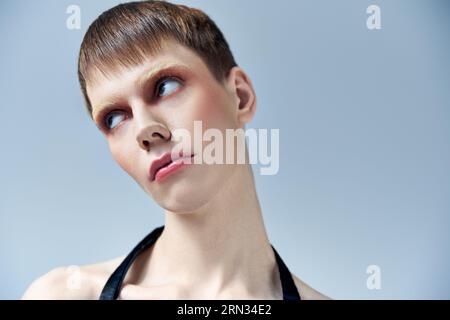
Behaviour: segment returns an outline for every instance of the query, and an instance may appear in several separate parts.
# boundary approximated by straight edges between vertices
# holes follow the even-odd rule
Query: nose
[[[165,140],[168,141],[171,139],[171,132],[164,126],[158,123],[153,123],[141,128],[137,136],[137,141],[139,145],[143,150],[148,151],[150,150],[151,145]]]

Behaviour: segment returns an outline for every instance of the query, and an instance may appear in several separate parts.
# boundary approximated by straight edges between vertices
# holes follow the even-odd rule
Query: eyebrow
[[[186,65],[177,62],[177,63],[172,62],[168,62],[166,63],[162,63],[158,64],[154,67],[152,71],[144,73],[144,75],[137,79],[134,84],[139,87],[143,88],[147,82],[155,77],[162,72],[169,69],[186,69],[190,70],[190,68]]]
[[[164,72],[168,70],[174,69],[179,70],[192,70],[191,68],[184,64],[177,62],[165,62],[156,64],[151,71],[146,72],[136,80],[134,81],[134,85],[140,88],[143,88],[150,82],[159,75]],[[113,102],[107,102],[102,104],[98,107],[93,107],[93,119],[95,120],[98,116],[105,109],[118,106]],[[96,111],[94,114],[94,110]]]

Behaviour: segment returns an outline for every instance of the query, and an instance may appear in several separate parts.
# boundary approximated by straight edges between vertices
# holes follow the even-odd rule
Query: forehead
[[[117,70],[106,75],[97,70],[93,71],[87,82],[86,88],[92,107],[92,113],[94,117],[104,105],[113,104],[119,100],[123,100],[124,96],[136,91],[142,83],[144,81],[161,70],[171,67],[181,68],[202,77],[206,77],[210,76],[207,68],[202,59],[192,50],[174,41],[168,40],[161,43],[161,49],[153,55],[150,55],[139,64],[130,68],[118,68]]]

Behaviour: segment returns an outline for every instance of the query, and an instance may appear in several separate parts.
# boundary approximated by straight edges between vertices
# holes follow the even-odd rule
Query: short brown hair
[[[89,27],[83,39],[80,49],[78,63],[78,76],[81,89],[89,115],[92,117],[92,107],[86,89],[86,82],[94,68],[106,76],[120,67],[131,67],[143,62],[148,54],[152,55],[160,50],[162,41],[172,39],[196,52],[202,59],[217,81],[222,82],[232,67],[237,66],[232,53],[224,36],[211,18],[201,10],[163,1],[152,0],[148,1],[136,1],[120,4],[102,13]]]

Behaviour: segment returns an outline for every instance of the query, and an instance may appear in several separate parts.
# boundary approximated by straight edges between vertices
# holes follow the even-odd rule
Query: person
[[[203,130],[214,129],[222,133],[229,129],[241,129],[252,120],[256,111],[256,94],[250,78],[236,62],[225,38],[212,19],[201,10],[164,1],[140,1],[120,4],[102,13],[89,27],[81,45],[78,64],[78,76],[88,112],[106,140],[113,158],[165,212],[165,225],[155,229],[129,253],[108,261],[77,267],[79,286],[69,287],[67,267],[58,267],[35,280],[24,293],[23,299],[289,299],[329,299],[289,271],[268,238],[256,189],[252,168],[249,163],[213,164],[194,162],[203,155],[192,149],[183,149],[178,158],[174,157],[175,129],[182,129],[193,137],[195,121],[200,121]],[[195,161],[178,161],[189,158]]]

